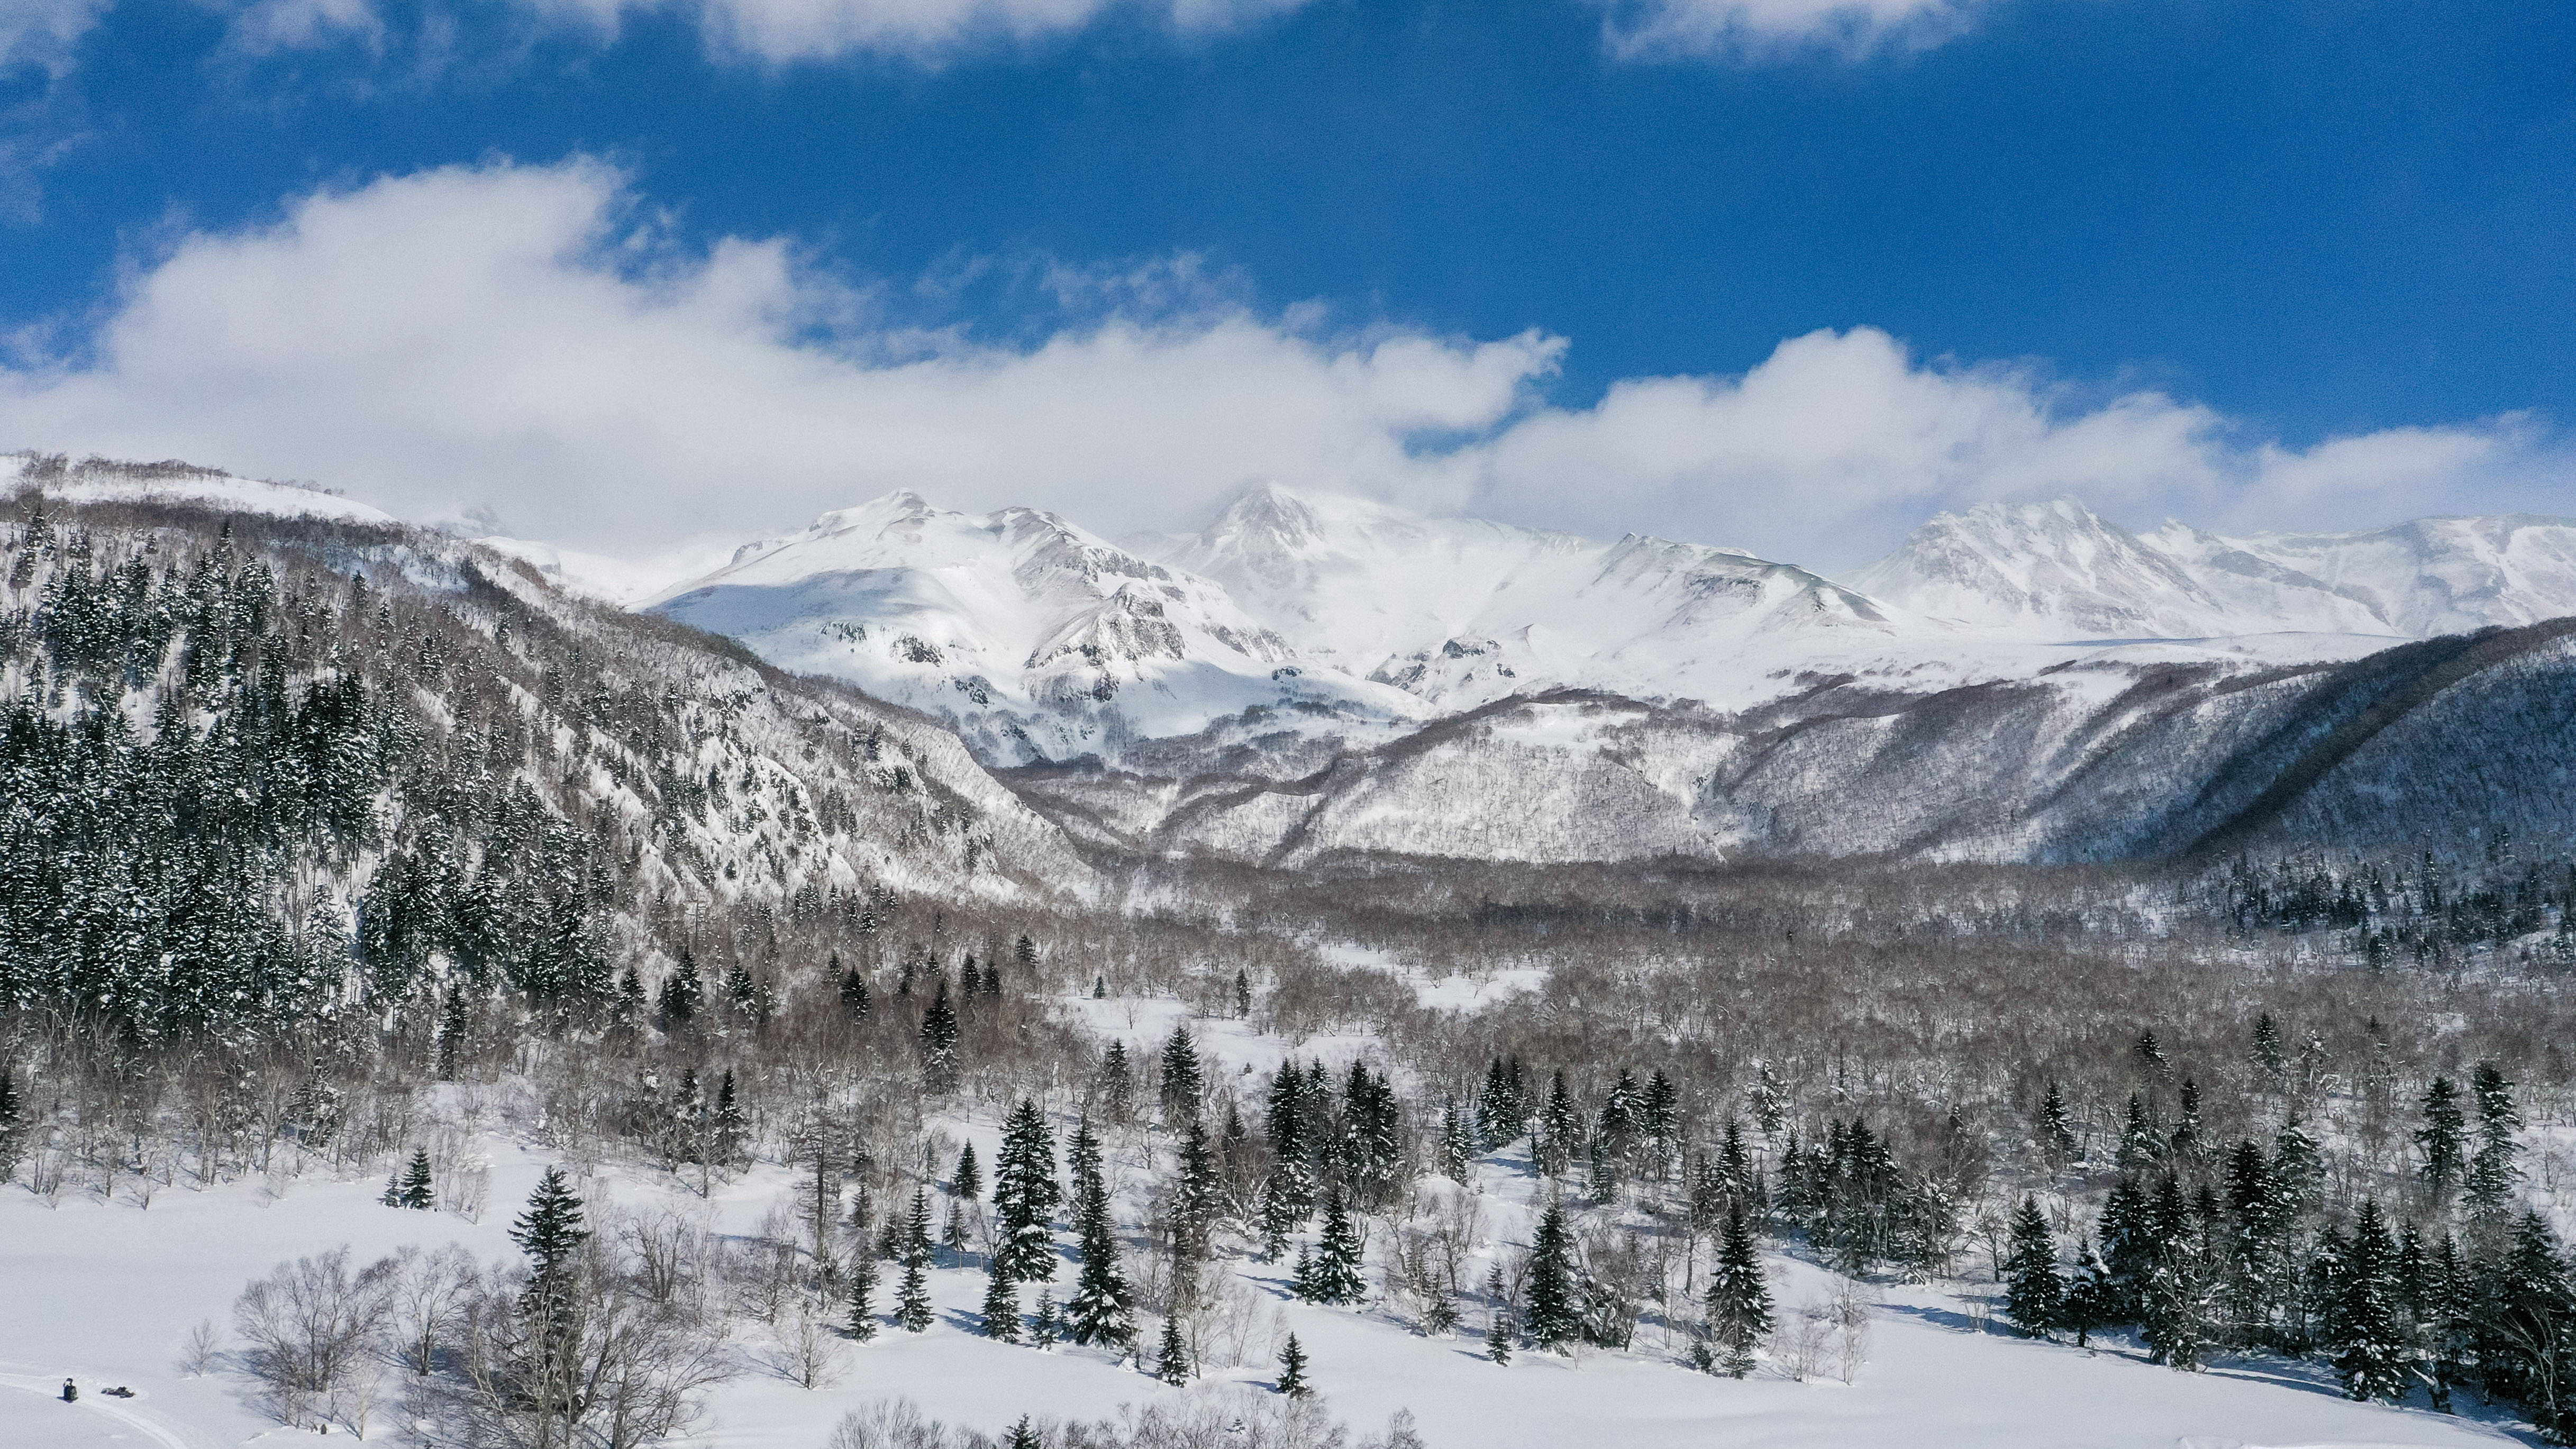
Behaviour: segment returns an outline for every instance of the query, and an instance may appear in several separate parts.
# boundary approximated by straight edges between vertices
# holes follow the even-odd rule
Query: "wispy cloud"
[[[1757,63],[1820,53],[1856,58],[1880,51],[1926,49],[1965,34],[1977,21],[1984,0],[1606,0],[1605,39],[1611,54],[1626,60],[1715,59]]]

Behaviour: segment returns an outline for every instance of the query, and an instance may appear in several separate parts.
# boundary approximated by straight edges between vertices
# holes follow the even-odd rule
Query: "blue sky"
[[[965,506],[1042,502],[1110,532],[1186,519],[1256,477],[1605,532],[1632,527],[1847,564],[1939,506],[2070,491],[2139,524],[2172,513],[2220,527],[2352,527],[2428,511],[2576,508],[2564,428],[2576,401],[2576,10],[2539,4],[2260,5],[2122,0],[1639,0],[1159,0],[474,0],[0,0],[0,320],[15,340],[0,387],[0,446],[181,454],[267,475],[311,477],[419,514],[480,502],[523,531],[611,548],[765,530],[898,483]]]

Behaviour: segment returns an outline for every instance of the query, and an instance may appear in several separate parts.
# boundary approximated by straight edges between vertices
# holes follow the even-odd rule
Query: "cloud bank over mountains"
[[[783,238],[728,238],[701,252],[677,247],[618,169],[579,156],[557,164],[450,167],[292,199],[270,227],[188,235],[142,259],[105,313],[22,336],[0,379],[0,438],[6,445],[199,460],[258,475],[317,479],[415,517],[488,506],[519,532],[584,547],[637,550],[707,534],[769,532],[894,488],[914,488],[952,508],[1051,507],[1108,534],[1193,520],[1255,481],[1612,535],[1634,529],[1833,568],[1874,556],[1929,512],[1988,500],[2081,495],[2114,515],[2145,521],[2167,513],[2222,527],[2353,527],[2429,513],[2551,507],[2570,474],[2564,443],[2530,417],[2394,429],[2288,448],[2201,405],[2150,390],[2087,394],[2028,366],[1927,361],[1867,326],[1794,337],[1741,375],[1631,378],[1588,406],[1553,405],[1544,392],[1569,340],[1540,333],[1470,340],[1387,322],[1334,328],[1312,307],[1271,315],[1210,289],[1166,286],[1171,268],[1086,284],[1088,299],[1041,336],[998,342],[899,318],[886,293],[826,274]]]

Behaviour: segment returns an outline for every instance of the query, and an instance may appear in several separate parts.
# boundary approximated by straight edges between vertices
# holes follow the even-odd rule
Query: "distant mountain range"
[[[1043,510],[955,513],[900,491],[740,550],[719,568],[653,592],[635,568],[513,539],[480,540],[548,582],[738,639],[781,668],[836,677],[948,726],[983,764],[1076,839],[1117,855],[1205,855],[1291,866],[1355,855],[1577,860],[1760,853],[2082,860],[2171,853],[2269,834],[2324,843],[2413,844],[2505,825],[2538,835],[2576,835],[2576,521],[2526,517],[2428,519],[2370,532],[2224,537],[2177,524],[2132,533],[2070,499],[1946,512],[1843,581],[1737,550],[1633,535],[1610,541],[1266,487],[1249,489],[1201,532],[1107,540]],[[190,473],[172,486],[251,510],[357,509],[329,496]],[[103,498],[156,481],[94,474],[44,485]]]

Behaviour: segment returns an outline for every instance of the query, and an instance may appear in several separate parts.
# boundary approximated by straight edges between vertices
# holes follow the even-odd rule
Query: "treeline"
[[[2519,851],[2507,827],[2491,829],[2483,850],[2460,859],[2425,850],[2410,857],[2339,859],[2322,854],[2278,855],[2266,863],[2241,855],[2204,880],[2193,895],[2238,934],[2339,932],[2353,953],[2375,967],[2399,962],[2443,966],[2480,947],[2492,950],[2545,932],[2536,957],[2560,968],[2576,967],[2576,856]]]

